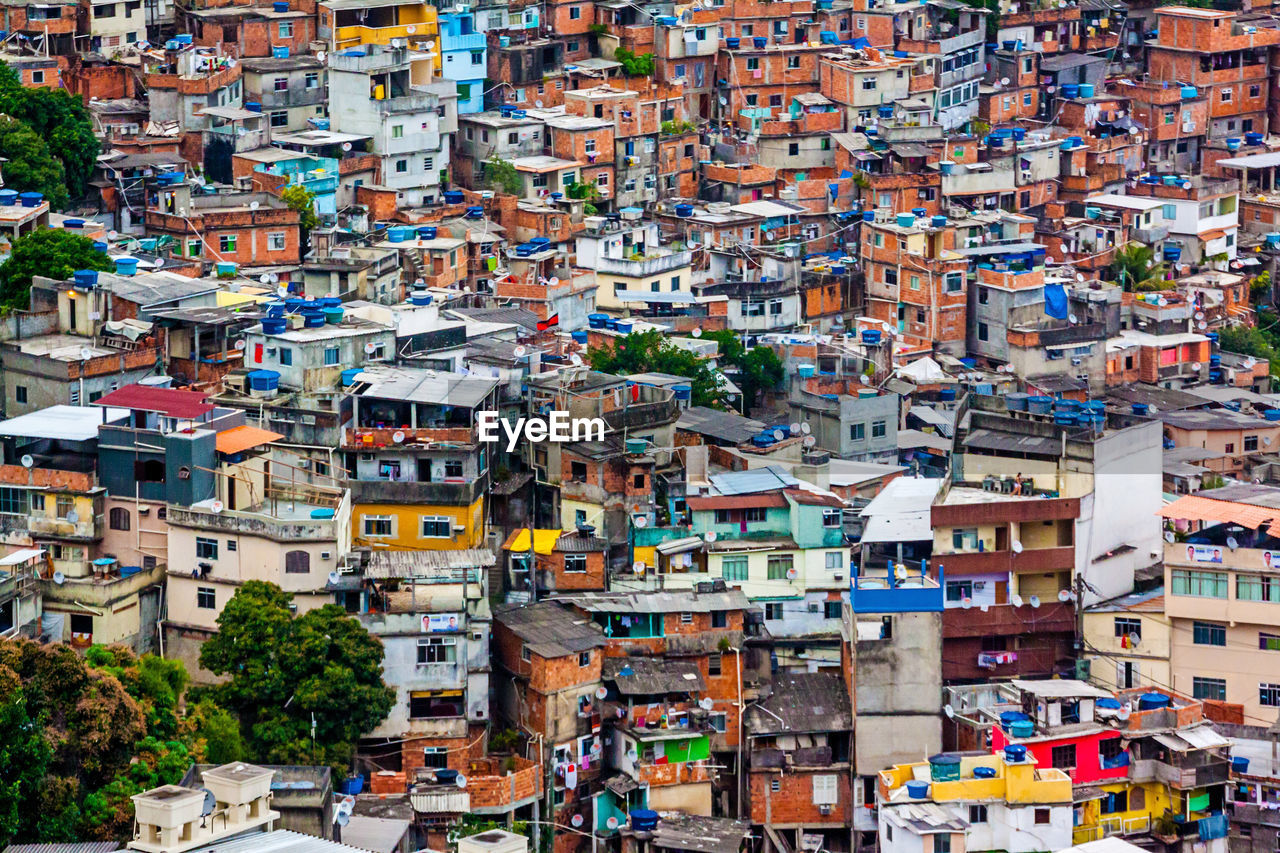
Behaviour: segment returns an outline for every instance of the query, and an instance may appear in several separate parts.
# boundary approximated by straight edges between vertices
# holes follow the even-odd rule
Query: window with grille
[[[732,581],[746,581],[748,577],[748,559],[745,555],[738,557],[727,557],[722,559],[721,566],[721,572],[723,580]]]

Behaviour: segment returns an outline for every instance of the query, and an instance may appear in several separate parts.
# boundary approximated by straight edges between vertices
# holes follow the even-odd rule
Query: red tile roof
[[[214,410],[215,406],[205,402],[207,395],[201,392],[155,387],[138,384],[133,384],[121,388],[98,399],[94,404],[157,413],[170,417],[182,419],[195,419]]]
[[[780,490],[750,494],[720,496],[690,497],[686,500],[688,507],[693,510],[711,510],[745,508],[780,508],[788,505]]]

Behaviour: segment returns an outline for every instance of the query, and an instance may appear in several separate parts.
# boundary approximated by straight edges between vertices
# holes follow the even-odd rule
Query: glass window
[[[328,366],[337,365],[339,362],[339,351],[338,347],[326,347],[324,351],[324,365]]]
[[[218,555],[218,541],[210,538],[197,537],[195,541],[196,547],[196,555],[198,559],[204,559],[208,560],[217,559]]]
[[[430,637],[417,640],[417,663],[421,664],[434,663],[456,663],[456,653],[457,649],[455,637]]]
[[[1193,625],[1193,642],[1198,645],[1205,645],[1226,646],[1225,625],[1195,621]]]
[[[1221,678],[1201,677],[1193,677],[1193,698],[1199,700],[1206,699],[1220,701],[1225,701],[1226,695],[1226,680]]]
[[[373,515],[367,515],[363,517],[363,527],[365,536],[388,536],[392,535],[392,518],[389,516]]]
[[[1280,707],[1280,684],[1272,683],[1259,683],[1259,702],[1261,706],[1276,707]]]
[[[1174,569],[1171,573],[1172,594],[1179,595],[1224,599],[1228,598],[1228,585],[1227,574],[1223,572],[1198,571],[1185,569]]]
[[[585,573],[587,569],[587,558],[586,554],[566,554],[564,558],[565,570],[566,573]]]
[[[211,587],[197,587],[197,607],[201,609],[216,609],[216,589]]]
[[[784,580],[788,579],[788,574],[793,568],[794,557],[790,554],[784,554],[782,555],[770,555],[767,560],[767,578],[771,580]]]
[[[285,570],[286,574],[302,574],[310,572],[310,553],[304,550],[291,550],[285,554]]]
[[[451,535],[452,519],[446,516],[423,516],[421,519],[421,536],[424,538],[447,538]]]
[[[746,581],[748,576],[748,558],[744,556],[724,557],[721,562],[721,574],[723,579],[727,581]]]

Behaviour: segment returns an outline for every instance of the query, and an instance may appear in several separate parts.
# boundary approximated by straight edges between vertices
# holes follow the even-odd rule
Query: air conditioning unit
[[[830,815],[832,812],[832,806],[829,804],[822,804],[818,806],[820,815]]]
[[[328,551],[320,551],[320,558],[323,560],[327,560],[332,559],[332,552]]]
[[[462,524],[455,524],[452,529],[456,533],[460,533],[465,532],[466,526]]]

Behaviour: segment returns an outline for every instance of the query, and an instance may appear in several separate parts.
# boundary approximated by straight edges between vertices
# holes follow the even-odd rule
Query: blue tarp
[[[1066,319],[1068,315],[1068,300],[1065,286],[1061,284],[1046,284],[1044,288],[1044,296],[1045,304],[1044,311],[1046,315],[1059,319]]]

